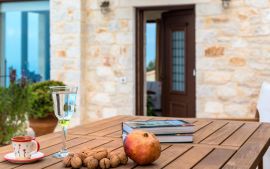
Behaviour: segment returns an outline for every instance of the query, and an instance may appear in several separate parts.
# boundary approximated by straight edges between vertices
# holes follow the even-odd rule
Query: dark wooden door
[[[195,19],[194,10],[183,10],[179,11],[175,11],[163,13],[162,18],[162,36],[161,34],[163,50],[162,48],[163,58],[163,70],[162,74],[163,90],[162,89],[163,97],[163,116],[184,117],[195,117],[195,109],[196,111],[195,102],[196,98],[195,93]]]

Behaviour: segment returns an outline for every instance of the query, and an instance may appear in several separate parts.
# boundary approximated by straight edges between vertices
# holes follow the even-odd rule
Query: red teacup
[[[34,137],[28,136],[16,136],[11,139],[14,152],[16,160],[17,159],[30,159],[32,154],[39,151],[40,147],[39,142],[36,141]]]

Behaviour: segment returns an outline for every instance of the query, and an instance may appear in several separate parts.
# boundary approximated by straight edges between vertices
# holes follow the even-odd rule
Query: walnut
[[[84,160],[87,156],[85,153],[79,152],[81,153],[79,153],[76,155],[80,157],[83,162]]]
[[[92,151],[98,152],[105,151],[107,151],[108,152],[106,148],[98,148]]]
[[[117,155],[117,153],[113,152],[109,152],[107,158],[111,159],[112,156]]]
[[[97,152],[93,151],[89,151],[85,153],[87,154],[86,155],[88,156],[92,156]]]
[[[107,150],[105,151],[99,151],[97,152],[93,155],[95,159],[96,158],[98,160],[100,160],[104,158],[107,158],[108,154]]]
[[[71,159],[71,164],[72,168],[78,169],[79,168],[82,166],[82,162],[81,158],[77,155],[74,155]]]
[[[62,163],[63,162],[64,167],[70,167],[71,165],[71,158],[73,157],[73,153],[71,156],[71,154],[67,156],[63,159]]]
[[[89,169],[96,169],[97,168],[99,164],[98,160],[94,158],[91,156],[91,158],[87,157],[90,159],[87,160],[86,167]]]
[[[93,156],[89,156],[83,160],[83,165],[86,166],[87,166],[88,161],[89,161],[94,158]]]
[[[114,168],[119,166],[120,162],[121,162],[119,157],[116,153],[115,155],[111,155],[110,162],[110,166]]]
[[[122,152],[118,154],[119,160],[120,158],[120,163],[124,165],[126,165],[128,161],[128,158],[125,152]]]
[[[92,155],[95,154],[95,151],[94,151],[90,149],[85,149],[82,151],[80,152],[86,156],[86,157],[90,156],[94,156]]]
[[[110,167],[110,160],[106,158],[104,158],[99,161],[99,165],[101,169],[109,169]]]

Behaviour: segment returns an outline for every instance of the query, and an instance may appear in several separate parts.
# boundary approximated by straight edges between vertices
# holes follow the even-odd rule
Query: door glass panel
[[[50,53],[49,44],[50,38],[49,33],[49,1],[36,1],[34,2],[9,2],[0,4],[0,86],[9,86],[9,81],[8,77],[10,69],[15,69],[17,74],[18,80],[23,75],[27,77],[31,82],[36,82],[50,79]]]
[[[172,34],[172,87],[173,91],[182,92],[186,91],[185,90],[185,32],[183,31],[174,31]]]

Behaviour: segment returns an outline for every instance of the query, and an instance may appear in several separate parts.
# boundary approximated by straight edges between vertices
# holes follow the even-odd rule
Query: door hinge
[[[193,69],[193,75],[195,78],[196,74],[196,69]]]

